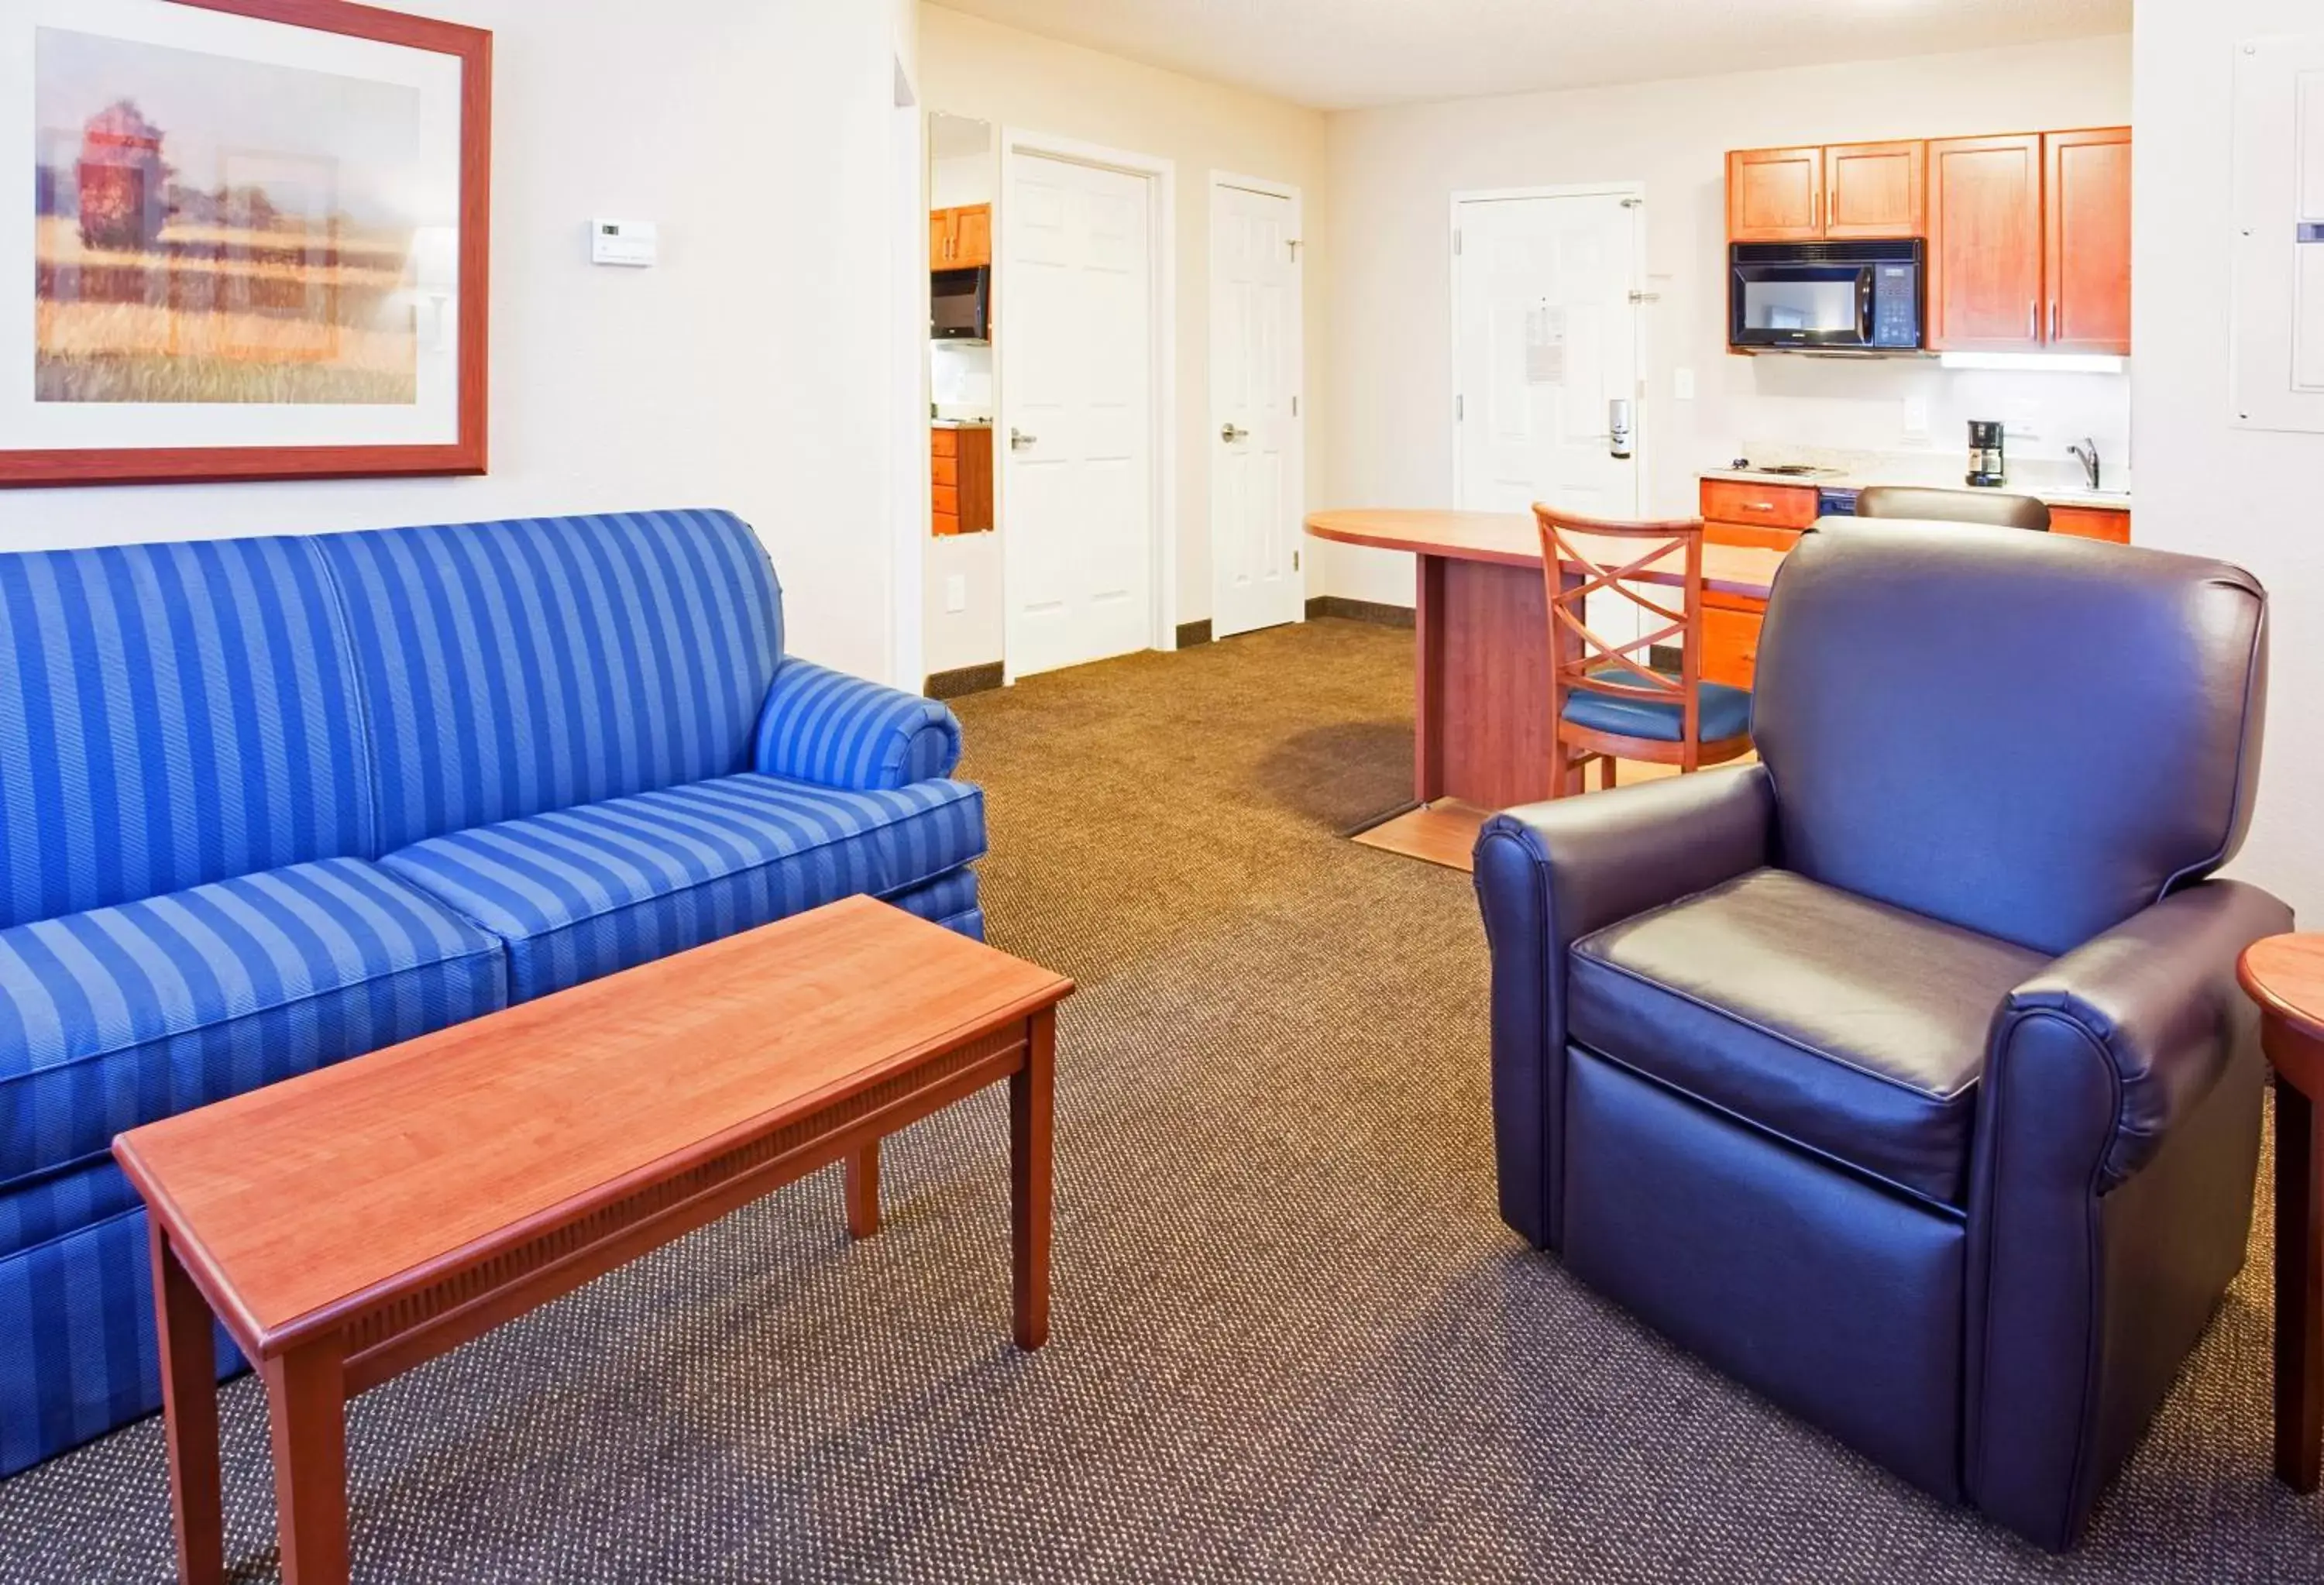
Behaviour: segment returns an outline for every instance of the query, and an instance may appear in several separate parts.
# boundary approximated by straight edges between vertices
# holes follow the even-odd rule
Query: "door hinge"
[[[1294,557],[1294,572],[1300,570],[1301,565],[1300,553],[1295,550]]]
[[[1456,394],[1456,422],[1465,422],[1465,399],[1463,395]]]
[[[1290,398],[1290,415],[1296,419],[1300,415],[1300,398],[1295,394]]]
[[[1287,239],[1290,260],[1296,263],[1299,259],[1302,244],[1299,239]]]
[[[1460,228],[1456,228],[1454,237],[1454,252],[1456,256],[1462,255],[1463,252],[1464,233]]]

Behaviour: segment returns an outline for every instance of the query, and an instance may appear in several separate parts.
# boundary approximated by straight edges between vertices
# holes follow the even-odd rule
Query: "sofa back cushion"
[[[353,670],[327,576],[310,542],[288,538],[142,545],[0,555],[0,926],[14,926],[177,891],[250,872],[372,851],[374,816]]]
[[[2064,953],[2226,862],[2242,841],[2258,779],[2266,673],[2266,597],[2250,575],[2226,563],[2014,530],[1959,524],[1883,521],[1827,528],[1803,537],[1778,575],[1758,652],[1752,732],[1776,792],[1781,863],[1827,884],[2054,955]]]
[[[449,832],[745,769],[753,725],[782,650],[779,591],[763,548],[747,524],[723,511],[659,511],[383,530],[317,539],[344,598],[375,758],[383,852]]]

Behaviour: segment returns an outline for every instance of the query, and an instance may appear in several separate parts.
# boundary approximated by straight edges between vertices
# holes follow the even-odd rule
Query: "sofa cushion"
[[[364,860],[338,859],[254,874],[150,899],[0,930],[0,1193],[23,1190],[74,1165],[102,1161],[115,1132],[477,1016],[504,1003],[503,954],[498,942]]]
[[[18,1185],[0,1193],[0,1260],[139,1206],[143,1202],[110,1155],[101,1159],[88,1159],[51,1175],[20,1181]]]
[[[1569,957],[1569,1028],[1578,1043],[1727,1113],[1926,1200],[1961,1204],[1977,1092],[1992,1023],[2006,993],[2049,961],[2042,954],[1848,894],[1790,872],[1764,869],[1578,940]]]
[[[93,909],[265,870],[337,856],[369,856],[374,838],[370,777],[354,677],[329,579],[306,540],[268,539],[141,545],[0,555],[0,928]]]
[[[733,773],[749,768],[753,731],[782,650],[779,589],[763,548],[749,527],[724,511],[659,512],[434,527],[320,537],[315,542],[344,595],[378,763],[382,852],[447,833]]]
[[[748,772],[436,837],[387,856],[384,865],[509,943],[512,1000],[524,1000],[852,895],[893,896],[958,868],[984,852],[982,789],[953,781],[923,782],[895,790],[844,792]]]

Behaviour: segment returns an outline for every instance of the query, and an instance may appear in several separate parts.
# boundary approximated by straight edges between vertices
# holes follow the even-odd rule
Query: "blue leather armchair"
[[[1886,523],[1808,535],[1777,579],[1758,662],[1754,725],[1761,763],[1507,812],[1480,834],[1474,869],[1492,954],[1492,1074],[1501,1213],[1514,1229],[1679,1343],[1933,1494],[1975,1507],[2043,1546],[2070,1546],[2244,1258],[2255,1172],[2264,1063],[2233,964],[2247,942],[2291,927],[2288,909],[2253,886],[2207,878],[2234,853],[2247,825],[2259,764],[2266,658],[2266,596],[2248,574],[2222,564],[1983,527]]]

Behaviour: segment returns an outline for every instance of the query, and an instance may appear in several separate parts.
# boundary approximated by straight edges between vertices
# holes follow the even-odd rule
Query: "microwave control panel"
[[[1920,272],[1916,266],[1899,263],[1876,265],[1873,273],[1870,346],[1887,348],[1916,348],[1921,346],[1919,287]]]

